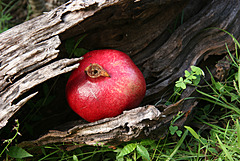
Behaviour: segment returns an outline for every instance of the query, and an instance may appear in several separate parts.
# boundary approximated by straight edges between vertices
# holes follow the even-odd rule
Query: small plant
[[[240,103],[240,59],[238,53],[238,49],[240,49],[240,45],[238,41],[231,34],[226,31],[222,30],[225,32],[229,34],[233,39],[235,43],[235,54],[233,55],[229,50],[226,44],[226,48],[228,53],[231,61],[231,69],[229,73],[230,74],[227,79],[223,82],[216,81],[209,71],[211,78],[211,84],[207,82],[208,86],[212,92],[206,93],[200,90],[196,90],[205,97],[200,98],[202,99],[209,102],[210,102],[219,106],[222,107],[226,108],[234,112],[239,115],[240,115],[240,111],[239,107]]]
[[[7,144],[0,154],[0,158],[1,158],[3,154],[7,149],[7,156],[9,156],[13,158],[20,159],[28,157],[32,157],[32,155],[28,153],[28,152],[21,148],[17,146],[12,146],[9,148],[8,148],[11,143],[12,143],[14,139],[15,140],[18,135],[22,136],[21,135],[19,131],[19,127],[20,125],[18,121],[19,120],[15,120],[16,126],[11,130],[16,130],[16,132],[14,136],[10,139],[5,140],[3,143],[7,143]]]
[[[4,140],[3,144],[4,143],[8,143],[7,144],[0,154],[0,158],[2,156],[5,151],[6,149],[7,151],[8,146],[12,143],[15,138],[19,135],[21,136],[21,134],[19,132],[19,124],[18,120],[15,120],[16,126],[13,126],[15,127],[11,130],[16,130],[16,132],[14,136],[10,139]]]
[[[133,160],[135,161],[141,158],[141,160],[151,160],[150,156],[149,151],[154,150],[152,149],[156,148],[155,142],[152,140],[146,139],[148,140],[143,140],[139,142],[137,142],[129,143],[122,148],[118,148],[114,151],[117,152],[116,160],[120,161],[129,160]]]
[[[182,92],[186,89],[187,85],[198,86],[199,82],[200,84],[201,76],[204,76],[204,73],[202,69],[198,67],[194,66],[191,66],[191,71],[189,71],[185,70],[185,78],[181,77],[180,77],[178,81],[175,82],[174,92],[169,99],[166,104],[168,105],[169,104],[177,102]]]
[[[203,90],[197,89],[198,92],[203,95],[199,98],[206,101],[212,106],[219,111],[225,111],[224,115],[217,118],[208,114],[208,117],[203,117],[202,115],[199,117],[195,116],[199,122],[204,124],[211,128],[208,136],[204,138],[198,133],[189,126],[184,126],[191,133],[193,138],[198,142],[197,153],[195,153],[197,160],[203,157],[207,160],[217,159],[220,160],[239,160],[240,148],[240,124],[239,126],[240,111],[239,107],[240,103],[240,95],[239,91],[240,83],[240,62],[238,53],[238,49],[240,49],[240,46],[238,42],[229,32],[222,30],[223,31],[230,35],[235,43],[235,53],[231,53],[226,44],[226,49],[229,55],[231,63],[231,69],[227,78],[222,82],[216,81],[212,75],[209,70],[211,78],[211,85],[209,82],[205,82],[209,85],[207,86],[208,92],[203,92]],[[204,121],[206,120],[216,120],[215,124]],[[209,112],[214,111],[209,109],[209,106],[203,107]],[[219,126],[220,121],[224,126],[225,127]]]
[[[185,79],[182,78],[184,77],[180,77],[178,81],[177,80],[175,86],[184,90],[185,89],[186,89],[187,84],[191,84],[197,86],[199,83],[201,79],[202,78],[199,76],[204,76],[204,73],[201,68],[194,66],[189,67],[191,68],[191,71],[190,72],[186,70],[185,71]]]
[[[182,131],[178,129],[178,126],[175,126],[174,123],[185,114],[183,112],[179,111],[177,115],[171,120],[171,125],[170,123],[169,130],[171,135],[177,134],[178,137],[181,137],[182,133]]]
[[[194,144],[199,143],[197,147],[196,145],[196,153],[194,154],[192,151],[192,155],[196,155],[197,160],[204,157],[207,160],[217,159],[220,160],[239,160],[240,158],[239,156],[240,152],[240,143],[239,145],[240,136],[239,134],[240,130],[239,121],[234,119],[228,121],[225,128],[219,127],[221,126],[211,124],[199,118],[197,119],[201,122],[202,122],[212,128],[207,138],[203,137],[190,127],[189,126],[185,126],[186,129],[192,134],[192,138],[191,142],[194,143],[188,147],[192,149]],[[234,123],[233,125],[229,125],[232,120]]]
[[[240,46],[238,42],[230,33],[226,32],[232,37],[235,43],[235,48],[236,50],[234,54],[230,52],[227,45],[226,46],[227,51],[229,55],[231,62],[231,69],[227,78],[224,82],[219,82],[214,79],[210,72],[211,78],[211,85],[208,81],[206,86],[202,87],[198,86],[200,80],[200,76],[204,76],[204,74],[200,68],[191,67],[191,72],[185,71],[185,78],[181,77],[175,84],[175,92],[173,96],[179,96],[188,85],[192,85],[200,87],[196,90],[202,95],[200,99],[210,102],[204,108],[200,108],[201,115],[195,117],[198,124],[206,124],[201,127],[207,126],[209,130],[204,130],[200,129],[196,132],[194,129],[189,126],[185,126],[186,130],[192,135],[184,142],[181,142],[181,145],[178,140],[178,142],[173,151],[167,149],[163,149],[160,156],[158,156],[158,159],[163,158],[167,158],[167,160],[175,159],[176,160],[239,160],[240,148],[240,127],[239,123],[240,113],[239,107],[240,101],[240,93],[239,95],[240,87],[240,67],[240,63],[238,51],[240,48]],[[169,126],[170,134],[174,134],[178,129],[172,124]],[[222,116],[218,115],[211,115],[211,113],[216,110],[218,111],[225,111],[225,114]],[[205,87],[209,88],[207,93],[202,90]],[[182,139],[185,133],[184,133],[180,140]],[[164,145],[167,145],[165,141]],[[223,127],[219,125],[224,125]]]

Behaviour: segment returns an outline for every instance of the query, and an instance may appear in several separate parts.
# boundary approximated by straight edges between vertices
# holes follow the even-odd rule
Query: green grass
[[[27,5],[27,2],[28,1],[16,0],[11,0],[5,1],[5,3],[1,0],[0,1],[0,33],[1,33],[16,25],[17,25],[17,23],[29,20],[32,13],[30,6],[30,5]],[[16,8],[25,7],[24,4],[26,4],[27,6],[26,11],[27,9],[27,13],[21,13],[19,10],[16,14],[17,10],[15,13]],[[24,18],[23,17],[19,18],[16,22],[16,15],[19,14],[26,14]]]
[[[0,33],[4,32],[5,31],[9,28],[9,22],[8,24],[9,20],[11,20],[13,18],[10,13],[11,10],[14,5],[14,0],[12,0],[7,4],[6,4],[1,1],[0,2]]]

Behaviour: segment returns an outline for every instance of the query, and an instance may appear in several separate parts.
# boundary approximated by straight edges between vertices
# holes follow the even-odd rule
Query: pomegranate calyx
[[[110,77],[110,76],[107,71],[103,69],[103,67],[96,63],[91,64],[93,63],[91,63],[88,67],[85,68],[85,71],[88,76],[92,78],[97,78],[101,76],[106,77]]]

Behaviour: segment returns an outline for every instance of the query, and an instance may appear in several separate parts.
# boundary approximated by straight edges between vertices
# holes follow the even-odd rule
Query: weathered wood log
[[[46,68],[38,69],[45,65],[57,57],[59,52],[57,48],[61,43],[61,41],[58,34],[59,34],[82,21],[86,17],[93,15],[94,11],[91,10],[87,11],[80,11],[84,8],[96,4],[95,0],[85,4],[83,1],[73,1],[53,11],[26,22],[7,31],[1,34],[0,45],[1,54],[0,57],[1,62],[0,75],[1,106],[0,127],[1,128],[6,125],[8,119],[21,107],[23,101],[18,102],[21,104],[13,103],[20,95],[33,87],[55,76],[72,70],[79,65],[75,65],[60,72],[54,67],[51,71],[52,64]],[[22,79],[21,78],[24,74],[32,72],[37,69],[39,70],[35,72],[40,74],[37,79],[24,81],[24,87],[20,87]],[[81,59],[74,59],[72,60],[67,60],[70,62],[64,64],[63,68],[75,63]],[[55,70],[57,70],[54,75],[48,75]],[[73,13],[70,15],[63,15],[69,12]],[[23,102],[25,102],[31,97],[27,97]],[[62,63],[56,62],[58,64],[62,66]],[[44,80],[41,76],[46,77]],[[35,84],[31,81],[36,81]],[[111,6],[111,3],[107,4]],[[104,7],[103,3],[102,7]]]
[[[19,146],[27,147],[39,146],[59,142],[76,142],[80,144],[96,145],[96,143],[100,145],[109,143],[113,145],[132,140],[134,138],[142,138],[153,135],[152,131],[155,131],[159,127],[163,128],[171,120],[174,113],[181,109],[183,104],[183,100],[181,100],[175,104],[170,105],[161,112],[154,106],[150,105],[143,107],[136,108],[128,111],[125,111],[120,115],[114,118],[108,118],[101,120],[97,121],[93,123],[84,124],[80,121],[72,122],[65,125],[61,125],[60,130],[51,130],[49,133],[34,141],[30,141],[22,142]],[[164,137],[167,130],[160,130],[157,137]],[[70,145],[69,150],[76,146],[71,147]]]
[[[5,32],[0,35],[0,128],[4,127],[9,119],[36,93],[28,93],[29,90],[49,79],[72,70],[77,67],[77,62],[82,58],[68,59],[64,52],[64,41],[73,37],[77,38],[87,35],[82,42],[81,46],[90,50],[102,48],[114,48],[125,52],[131,57],[143,73],[147,83],[147,90],[143,106],[124,113],[118,117],[105,119],[94,123],[78,122],[68,124],[64,129],[52,131],[35,141],[22,143],[24,147],[30,144],[39,145],[58,142],[76,142],[88,144],[103,143],[118,143],[144,137],[159,138],[164,136],[172,118],[180,111],[186,114],[175,123],[183,125],[197,102],[196,100],[181,101],[168,107],[162,105],[154,106],[147,106],[157,102],[162,98],[163,100],[167,98],[166,94],[176,80],[192,65],[200,66],[208,62],[210,55],[226,55],[225,42],[229,45],[230,51],[234,46],[232,40],[227,34],[216,29],[206,29],[212,27],[216,27],[224,29],[232,33],[238,39],[240,35],[239,24],[239,15],[240,5],[238,0],[225,1],[221,0],[203,1],[194,1],[180,0],[176,1],[166,0],[113,0],[109,1],[101,0],[91,0],[86,2],[79,0],[69,2],[50,12],[19,25]],[[180,24],[169,32],[174,22],[184,8],[184,15]],[[195,88],[190,87],[183,93],[182,98],[192,95]],[[24,98],[20,97],[24,94]]]

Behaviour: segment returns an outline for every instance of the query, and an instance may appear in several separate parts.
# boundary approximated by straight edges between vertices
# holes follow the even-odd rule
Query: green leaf
[[[176,83],[176,87],[179,87],[183,89],[186,89],[186,84],[182,82],[180,83]]]
[[[180,76],[179,81],[176,82],[183,82],[183,78],[181,77]]]
[[[172,122],[173,125],[179,118],[180,118],[185,114],[181,111],[180,110],[174,118],[173,118],[171,122]]]
[[[181,137],[182,133],[182,131],[181,130],[177,130],[176,133],[178,136],[179,137]]]
[[[145,145],[149,145],[150,146],[156,143],[154,142],[156,141],[149,139],[144,139],[142,140],[141,140],[140,144],[144,146]]]
[[[48,96],[49,92],[49,87],[47,83],[43,83],[43,88],[44,96]]]
[[[186,78],[190,76],[191,75],[189,71],[185,70],[185,76]]]
[[[136,143],[129,143],[131,144],[127,144],[126,147],[125,145],[119,155],[120,156],[124,156],[132,152],[136,149],[137,145]]]
[[[126,161],[132,161],[134,160],[130,158],[126,158]]]
[[[75,44],[74,46],[75,42],[75,41],[72,37],[71,39],[67,39],[65,45],[66,50],[68,54],[71,54],[73,52]]]
[[[190,80],[193,80],[197,78],[192,71],[191,73],[186,70],[185,71],[185,77]]]
[[[85,35],[84,35],[80,38],[78,40],[74,47],[74,51],[80,43],[87,35],[86,33]]]
[[[78,161],[78,159],[76,155],[73,155],[73,161]]]
[[[190,67],[193,72],[197,75],[204,75],[204,74],[201,68],[194,66],[192,66]]]
[[[200,138],[198,134],[190,127],[188,126],[184,126],[197,140],[200,140]]]
[[[156,145],[157,146],[154,140],[148,139],[143,139],[145,140],[141,140],[140,144],[144,146],[150,146],[149,149],[156,149]]]
[[[73,54],[77,54],[78,56],[79,52],[76,51],[80,49],[77,48],[80,43],[84,38],[86,35],[84,35],[80,38],[79,38],[77,42],[75,44],[75,40],[74,38],[66,40],[65,46],[67,53],[71,56],[69,56],[71,59],[72,55]],[[84,49],[79,48],[82,50]]]
[[[73,54],[77,57],[80,57],[87,53],[89,51],[83,48],[76,48],[73,53],[75,53]]]
[[[19,147],[15,146],[13,146],[9,148],[8,154],[10,157],[20,159],[28,157],[33,157],[33,155],[32,155],[23,149]]]
[[[235,106],[231,104],[227,104],[223,102],[217,98],[214,97],[208,94],[198,90],[196,90],[196,91],[205,96],[209,97],[210,99],[202,97],[201,99],[212,103],[216,104],[225,108],[227,108],[234,111],[238,114],[240,115],[240,109]]]
[[[192,84],[192,83],[189,79],[185,79],[184,82],[186,84]]]
[[[143,146],[139,144],[137,146],[137,152],[144,158],[148,160],[151,160],[149,154],[148,150]]]
[[[203,144],[207,144],[208,143],[206,139],[204,138],[200,138],[200,139]]]
[[[235,60],[233,56],[228,47],[227,43],[225,43],[226,48],[229,55],[234,65],[232,65],[237,67],[238,65]]]
[[[192,75],[188,78],[191,80],[194,80],[198,78],[194,75]]]
[[[214,148],[208,148],[208,150],[212,153],[218,154],[217,150]]]
[[[118,147],[118,148],[113,151],[113,152],[118,153],[120,153],[122,150],[122,148]]]
[[[116,158],[117,161],[124,161],[124,157],[123,156],[119,156],[119,154]]]
[[[178,129],[178,127],[176,126],[172,126],[172,124],[169,128],[171,136],[172,135],[176,134],[175,133]]]
[[[182,77],[180,77],[178,81],[177,80],[175,86],[178,87],[183,88],[181,89],[186,89],[186,84],[184,82]]]
[[[202,78],[198,75],[197,74],[196,79],[193,80],[193,84],[196,85],[198,85],[200,83],[201,79]]]
[[[46,152],[45,148],[41,147],[41,148],[42,155],[43,153],[45,157],[47,155]]]

